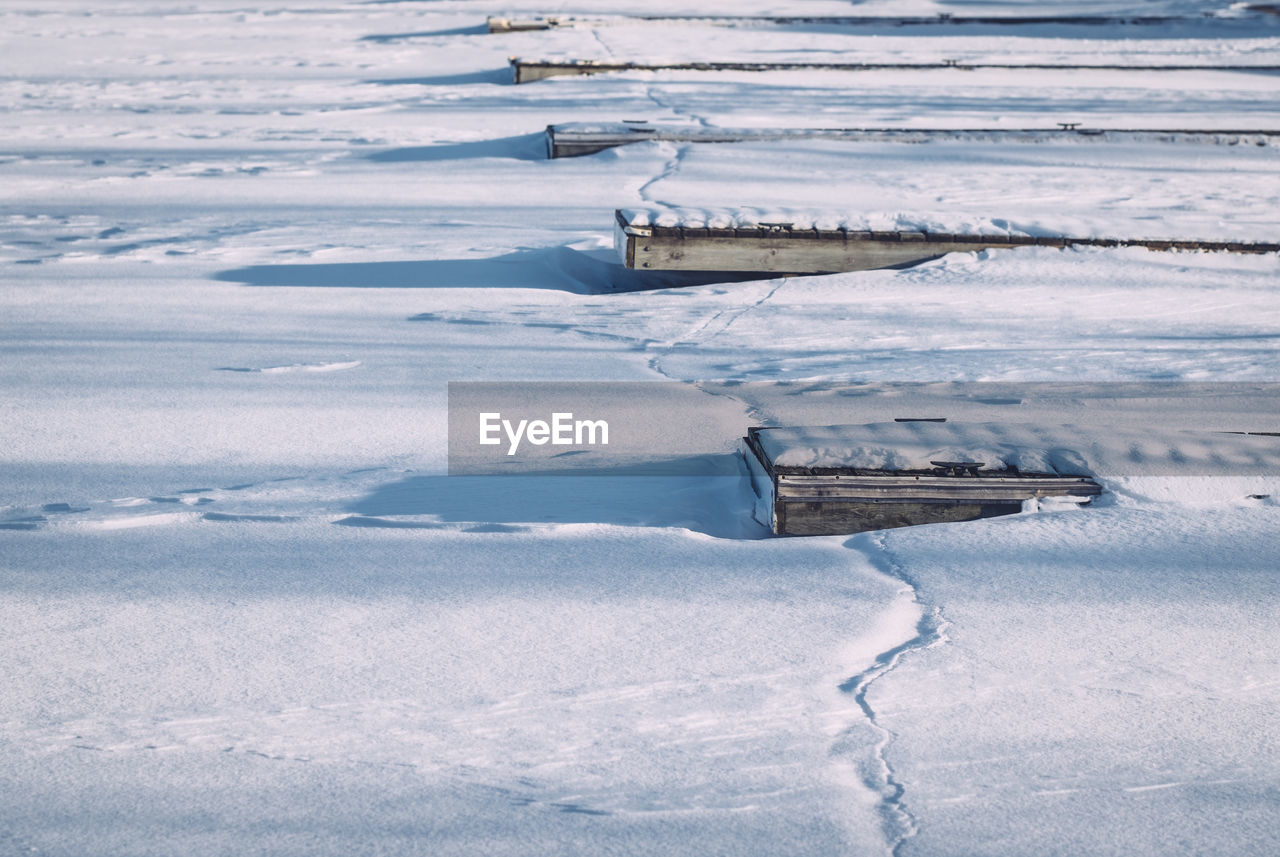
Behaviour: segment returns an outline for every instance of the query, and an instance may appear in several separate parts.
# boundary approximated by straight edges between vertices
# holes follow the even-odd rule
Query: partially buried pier
[[[611,148],[646,141],[685,143],[773,143],[815,139],[852,143],[882,142],[921,143],[940,141],[1011,143],[1037,143],[1066,140],[1089,142],[1106,142],[1248,146],[1280,145],[1280,129],[1216,129],[1098,128],[1081,127],[1079,122],[1064,121],[1050,128],[720,128],[701,125],[681,125],[625,120],[620,122],[577,122],[549,125],[546,130],[548,157],[554,159],[592,154]]]
[[[591,59],[529,59],[509,57],[514,83],[522,84],[553,77],[593,75],[614,72],[690,71],[695,72],[765,72],[808,71],[853,72],[900,70],[954,69],[964,71],[977,69],[1030,70],[1084,70],[1126,72],[1209,71],[1238,71],[1252,73],[1280,73],[1280,65],[1204,64],[1193,63],[1137,65],[1131,63],[1089,64],[1064,62],[1052,63],[1026,63],[962,62],[958,60],[911,62],[845,62],[723,61],[656,62]]]
[[[774,221],[712,226],[705,223],[663,225],[652,221],[645,212],[615,211],[615,246],[625,267],[638,270],[751,272],[779,274],[816,274],[905,267],[952,253],[1023,246],[1066,247],[1140,247],[1156,251],[1193,250],[1257,254],[1280,252],[1280,243],[1212,240],[1038,236],[1012,234],[964,234],[916,230],[870,231],[821,227],[810,222]]]
[[[876,426],[827,427],[817,430],[830,435],[840,429],[850,448],[819,455],[796,455],[797,445],[808,452],[813,447],[813,429],[752,427],[744,439],[748,466],[757,500],[755,517],[778,535],[835,535],[932,523],[951,523],[1018,513],[1028,499],[1063,498],[1083,504],[1102,493],[1099,484],[1086,474],[1063,474],[1046,470],[1024,472],[1004,461],[974,460],[974,454],[956,456],[953,426],[929,425],[923,434],[917,426],[888,424],[888,431]],[[919,446],[923,437],[939,446],[939,452],[912,456],[905,449],[912,444]],[[989,448],[981,454],[983,459],[993,458]]]

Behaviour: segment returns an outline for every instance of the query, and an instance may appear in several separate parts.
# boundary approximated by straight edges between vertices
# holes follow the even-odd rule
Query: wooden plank
[[[931,502],[954,501],[989,502],[1017,502],[1045,497],[1089,497],[1098,495],[1101,489],[1088,479],[1064,479],[1057,483],[1042,479],[1036,485],[1032,479],[997,482],[993,480],[966,480],[962,477],[948,477],[954,483],[910,484],[896,483],[887,473],[883,478],[865,477],[854,484],[850,481],[811,485],[800,488],[790,484],[785,477],[778,479],[776,497],[780,501],[908,501]]]
[[[774,532],[778,535],[839,535],[936,523],[955,523],[1017,513],[1023,508],[1019,502],[956,503],[888,502],[883,503],[783,501],[775,506],[776,521]]]
[[[862,496],[856,492],[880,487],[929,490],[956,485],[972,485],[992,490],[1018,489],[1021,485],[1037,490],[1084,488],[1091,490],[1095,487],[1088,477],[1047,474],[980,470],[981,462],[966,465],[962,474],[939,466],[926,471],[900,470],[860,470],[850,467],[828,468],[792,468],[774,465],[774,472],[782,489],[790,495],[799,497],[811,490],[832,490],[843,491],[850,496]]]
[[[848,143],[869,142],[921,143],[940,140],[1009,143],[1034,143],[1065,139],[1079,139],[1095,142],[1243,145],[1274,145],[1280,142],[1280,129],[1229,130],[1163,129],[1095,129],[1089,128],[993,129],[797,128],[790,129],[714,128],[624,121],[617,123],[566,123],[548,126],[546,130],[549,157],[554,158],[581,156],[632,143],[652,140],[682,143],[777,142],[812,139],[835,140]]]
[[[735,71],[744,72],[789,71],[833,71],[844,72],[945,69],[965,71],[979,69],[1016,70],[1087,70],[1152,72],[1157,71],[1243,71],[1251,73],[1280,73],[1280,66],[1197,64],[1134,65],[1130,64],[1028,63],[960,63],[951,61],[903,63],[793,62],[762,62],[726,61],[653,63],[581,59],[554,60],[550,59],[533,60],[511,57],[509,61],[513,69],[513,81],[518,84],[560,76],[591,75],[610,72],[677,70],[703,72]]]
[[[621,211],[616,211],[615,246],[625,267],[640,270],[749,272],[782,274],[817,274],[892,268],[917,264],[949,253],[1023,246],[1050,246],[1143,247],[1154,251],[1203,250],[1256,254],[1280,252],[1280,243],[1148,239],[1076,238],[1065,236],[1040,237],[1015,235],[942,235],[911,231],[883,232],[829,231],[794,229],[779,224],[731,229],[646,226],[631,226]]]

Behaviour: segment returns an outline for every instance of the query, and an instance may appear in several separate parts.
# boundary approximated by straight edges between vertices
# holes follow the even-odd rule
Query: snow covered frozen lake
[[[1054,15],[1175,16],[1161,23],[730,26],[631,22],[490,35],[485,16],[690,14],[686,4],[621,0],[11,0],[0,8],[0,854],[69,855],[1063,855],[1275,854],[1280,847],[1280,473],[1144,467],[1101,478],[1106,493],[1089,508],[1043,503],[1006,518],[831,537],[774,538],[750,517],[755,498],[733,459],[750,424],[818,426],[904,416],[1205,431],[1280,432],[1280,257],[1040,246],[949,255],[912,268],[781,279],[678,279],[623,270],[611,246],[615,209],[841,213],[860,228],[1275,242],[1280,222],[1280,138],[1235,139],[1230,131],[1280,132],[1280,47],[1280,14],[1217,0],[1074,0],[1053,5]],[[705,399],[708,430],[680,451],[727,465],[711,475],[448,476],[449,382],[679,383]],[[579,158],[545,159],[545,125],[630,120],[739,128],[1121,128],[1222,131],[1208,142],[959,139],[924,142],[640,143]],[[1070,62],[1135,70],[634,71],[512,85],[508,56],[635,61]],[[732,15],[1000,16],[1044,13],[1043,4],[957,0],[743,0],[697,10]]]

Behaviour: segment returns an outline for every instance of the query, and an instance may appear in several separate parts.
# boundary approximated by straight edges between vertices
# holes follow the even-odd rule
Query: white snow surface
[[[800,31],[784,28],[738,28],[676,25],[624,26],[617,20],[610,26],[558,29],[538,39],[538,52],[519,54],[526,61],[629,63],[651,65],[727,62],[768,63],[900,64],[909,65],[951,63],[960,65],[1113,67],[1112,80],[1123,82],[1131,68],[1168,67],[1175,70],[1185,67],[1276,67],[1280,35],[1280,22],[1259,13],[1244,19],[1221,21],[1203,19],[1107,29],[1100,25],[1042,24],[1007,33],[1008,25],[981,26],[946,23],[902,27],[890,24],[843,27],[836,25],[808,25]],[[970,69],[938,70],[939,81],[950,75],[958,86],[966,83]],[[847,86],[860,86],[859,72],[843,72]],[[840,13],[857,14],[858,10],[847,6]],[[1040,14],[1062,14],[1042,9]],[[1007,76],[1021,70],[998,72]]]
[[[1063,425],[918,421],[811,427],[778,427],[759,432],[760,446],[772,464],[785,467],[896,470],[929,470],[933,461],[981,463],[986,470],[1005,470],[1070,475],[1169,477],[1280,474],[1280,443],[1273,436],[1168,430],[1153,426],[1110,428]]]
[[[943,141],[911,145],[872,142],[855,145],[816,140],[776,144],[745,143],[683,149],[676,154],[670,174],[648,192],[652,206],[628,211],[633,224],[733,226],[791,222],[799,229],[901,230],[1117,239],[1275,241],[1274,211],[1280,206],[1280,150],[1270,146],[1158,146],[1123,143],[1092,145],[1075,141],[1006,146]],[[766,162],[770,166],[758,183],[742,184],[734,179]]]
[[[448,381],[788,382],[780,395],[730,387],[748,425],[818,426],[936,415],[982,423],[1280,431],[1280,260],[1274,255],[1034,248],[952,255],[908,270],[693,285],[621,269],[609,250],[615,210],[835,212],[868,224],[905,222],[1083,236],[1276,240],[1280,169],[1276,146],[942,143],[639,144],[582,158],[546,161],[541,129],[553,122],[643,119],[732,127],[1132,127],[1278,130],[1280,76],[1256,71],[747,73],[633,72],[510,86],[509,55],[676,53],[710,44],[735,56],[852,53],[906,57],[1064,55],[1261,63],[1274,52],[1278,17],[1221,2],[1065,2],[1054,12],[1190,15],[1204,26],[902,32],[643,26],[487,35],[486,14],[688,14],[677,2],[241,0],[16,0],[0,7],[0,339],[0,852],[64,855],[381,854],[857,855],[1275,853],[1280,827],[1278,589],[1280,485],[1273,471],[1223,478],[1191,466],[1111,479],[1091,509],[1042,506],[1008,518],[844,537],[773,539],[749,518],[755,498],[743,476],[447,477]],[[1043,3],[746,1],[706,14],[1013,14],[1043,11]],[[1007,393],[1024,382],[1151,384],[1142,401]],[[1186,382],[1223,386],[1223,396],[1179,394]],[[736,437],[707,437],[705,454],[726,456]],[[991,393],[950,396],[952,382]]]

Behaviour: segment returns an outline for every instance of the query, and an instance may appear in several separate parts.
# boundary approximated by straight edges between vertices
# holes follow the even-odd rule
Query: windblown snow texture
[[[860,223],[1080,236],[1274,240],[1280,167],[1275,145],[1243,145],[1230,131],[1280,130],[1275,74],[1280,16],[1227,3],[1073,0],[1054,14],[1181,17],[1160,23],[871,25],[858,28],[627,24],[488,35],[486,15],[689,13],[687,4],[616,0],[465,2],[18,0],[0,8],[0,440],[0,851],[53,854],[814,855],[1275,853],[1280,759],[1270,733],[1280,698],[1274,637],[1280,487],[1273,472],[1120,474],[1090,510],[1041,505],[1007,518],[846,538],[774,539],[751,520],[751,488],[741,476],[447,477],[448,382],[684,382],[742,418],[699,452],[723,456],[749,424],[832,426],[865,409],[989,422],[1273,430],[1280,316],[1277,256],[1033,247],[947,256],[910,269],[776,280],[624,271],[610,248],[615,210],[801,212]],[[634,145],[575,159],[546,160],[542,129],[552,123],[629,120],[725,127],[1134,128],[1223,131],[1212,143],[963,140]],[[915,61],[1029,58],[1148,67],[1121,71],[630,72],[510,85],[509,56],[762,60],[840,54]],[[725,14],[972,17],[1043,13],[1043,3],[742,1]],[[1163,384],[1140,398],[1010,395],[1007,385],[1031,382]],[[990,384],[962,401],[896,382]],[[1184,383],[1236,385],[1222,395],[1178,396]],[[1150,65],[1240,65],[1253,69],[1152,71]],[[792,383],[771,397],[743,381]]]

